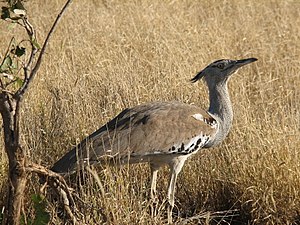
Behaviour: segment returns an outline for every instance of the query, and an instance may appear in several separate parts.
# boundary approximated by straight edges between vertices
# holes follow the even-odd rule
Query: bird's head
[[[246,59],[236,60],[224,59],[218,60],[210,64],[204,69],[198,73],[195,77],[191,79],[192,83],[197,81],[203,77],[207,84],[213,84],[215,85],[225,83],[231,75],[235,72],[241,67],[258,60],[255,58],[250,58]]]

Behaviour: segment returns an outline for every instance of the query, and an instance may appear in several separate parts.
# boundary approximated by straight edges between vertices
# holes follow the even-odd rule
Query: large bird
[[[164,165],[170,165],[171,175],[168,191],[168,199],[169,203],[168,212],[168,222],[172,223],[172,210],[174,206],[174,196],[177,177],[183,166],[187,158],[196,153],[199,149],[213,147],[223,141],[228,134],[232,124],[233,116],[233,112],[227,86],[229,77],[241,67],[257,60],[256,58],[247,58],[249,59],[235,60],[223,59],[213,62],[195,76],[191,81],[195,82],[203,78],[208,86],[209,92],[209,100],[210,104],[208,110],[206,111],[196,106],[178,102],[157,102],[144,104],[123,110],[120,114],[86,138],[78,145],[56,162],[52,168],[53,171],[64,174],[69,174],[87,165],[100,164],[103,162],[112,162],[120,164],[143,163],[149,163],[151,168],[151,197],[154,198],[156,194],[156,187],[157,173],[159,168]]]

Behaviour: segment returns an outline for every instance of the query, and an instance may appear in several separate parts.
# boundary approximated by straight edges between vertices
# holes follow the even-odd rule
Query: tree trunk
[[[15,158],[12,166],[10,162],[9,164],[9,171],[10,177],[8,178],[9,180],[9,189],[7,207],[7,217],[5,221],[6,224],[11,224],[16,225],[20,224],[21,208],[23,204],[23,200],[25,191],[26,183],[27,180],[25,170],[25,161],[24,157],[20,157],[19,159]]]
[[[3,224],[10,224],[15,225],[20,224],[20,220],[21,210],[26,184],[27,178],[25,169],[26,155],[24,151],[21,147],[19,141],[19,111],[18,113],[19,106],[19,102],[15,99],[8,93],[2,92],[0,95],[0,112],[2,116],[3,122],[4,134],[5,150],[8,156],[9,166],[9,175],[8,179],[9,189],[7,198],[6,213],[5,212],[6,218],[4,218]]]

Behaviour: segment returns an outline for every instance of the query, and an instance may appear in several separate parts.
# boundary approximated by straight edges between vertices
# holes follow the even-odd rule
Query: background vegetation
[[[124,108],[147,102],[159,100],[177,100],[207,108],[208,104],[206,86],[201,82],[195,85],[188,82],[198,71],[214,60],[222,58],[238,58],[257,57],[259,61],[240,70],[229,83],[235,115],[233,128],[227,140],[218,148],[202,151],[187,162],[179,178],[176,199],[178,223],[184,218],[202,213],[206,215],[203,224],[223,220],[215,217],[214,213],[226,210],[239,210],[234,217],[222,214],[229,224],[300,224],[300,101],[300,2],[296,0],[284,1],[205,1],[93,1],[83,0],[73,2],[54,35],[37,78],[24,103],[23,112],[23,141],[31,158],[44,165],[50,165],[82,139],[110,119]],[[152,218],[149,197],[149,170],[146,164],[120,168],[109,168],[99,172],[101,186],[93,180],[79,187],[79,195],[86,203],[82,209],[87,224],[163,224],[166,220],[163,201],[166,195],[167,171],[161,171],[159,184],[160,202],[154,206],[158,215]],[[64,1],[48,1],[44,5],[37,0],[32,0],[25,3],[32,22],[37,29],[41,41]],[[21,35],[16,28],[0,21],[0,57],[4,55],[7,44],[12,36]],[[2,206],[5,197],[7,158],[2,149],[0,155],[0,179]],[[28,195],[39,192],[39,186],[34,178],[28,187]],[[34,212],[34,206],[28,201],[28,208],[24,209],[24,216],[30,218]],[[59,210],[51,200],[46,207],[51,213]],[[55,225],[63,222],[55,216],[51,219]]]

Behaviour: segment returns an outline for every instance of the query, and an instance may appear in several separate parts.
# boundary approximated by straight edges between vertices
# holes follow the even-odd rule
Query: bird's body
[[[243,65],[256,61],[255,57],[243,60],[219,60],[212,63],[196,75],[191,81],[195,82],[203,77],[208,85],[210,105],[207,112],[196,106],[177,102],[157,102],[140,105],[132,108],[126,109],[105,125],[85,139],[77,146],[55,163],[51,170],[60,173],[71,173],[81,168],[86,165],[97,164],[104,162],[114,162],[120,164],[149,162],[151,167],[151,196],[154,198],[156,190],[156,182],[158,169],[165,164],[169,165],[171,170],[171,177],[168,192],[168,198],[170,206],[168,213],[168,221],[172,222],[171,215],[172,209],[174,205],[174,198],[176,179],[183,166],[186,159],[197,152],[201,148],[213,147],[223,141],[229,132],[232,122],[233,116],[233,112],[229,96],[227,85],[230,75]]]
[[[215,134],[218,128],[217,123],[208,113],[196,106],[186,104],[178,102],[155,102],[137,106],[123,111],[111,121],[85,139],[67,155],[55,164],[52,169],[57,172],[62,172],[67,171],[71,172],[76,170],[78,163],[87,164],[101,163],[101,161],[116,160],[122,164],[131,163],[148,162],[156,164],[168,164],[169,159],[179,156],[189,155],[195,153],[201,148],[207,144]],[[80,161],[75,157],[80,155]]]

